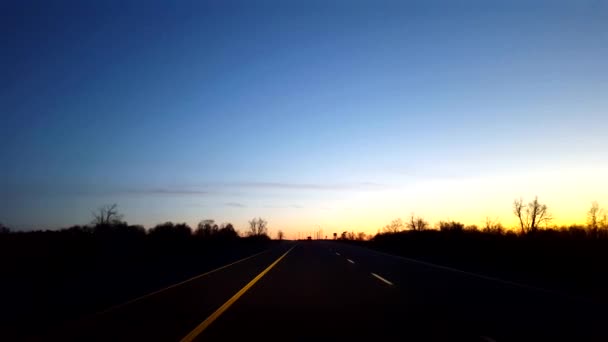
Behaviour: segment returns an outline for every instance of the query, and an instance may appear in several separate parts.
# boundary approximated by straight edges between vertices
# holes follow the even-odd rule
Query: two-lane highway
[[[513,341],[558,339],[563,340],[606,340],[607,334],[603,327],[607,314],[597,305],[549,292],[478,275],[389,255],[352,245],[327,241],[303,241],[298,243],[286,242],[273,249],[213,272],[137,300],[104,313],[76,323],[72,322],[43,339],[115,341],[124,340],[183,341],[252,339],[257,340],[283,340],[341,339]]]
[[[336,255],[329,244],[305,241],[299,244],[281,264],[252,290],[216,321],[214,325],[201,334],[201,338],[215,340],[236,340],[245,334],[272,340],[312,340],[320,338],[348,338],[379,337],[383,335],[382,328],[391,327],[390,318],[398,315],[390,301],[396,296],[395,287],[382,282],[357,265],[356,261]]]

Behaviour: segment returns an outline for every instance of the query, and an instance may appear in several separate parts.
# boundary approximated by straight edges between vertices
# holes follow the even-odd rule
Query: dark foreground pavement
[[[179,341],[188,334],[288,250],[288,254],[196,337],[196,341],[268,340],[295,341],[324,340],[395,340],[542,341],[546,340],[601,341],[608,340],[605,323],[608,316],[605,309],[598,304],[553,293],[387,255],[352,245],[327,241],[304,241],[298,243],[286,242],[277,247],[238,263],[107,312],[75,322],[71,322],[37,339],[69,341]]]

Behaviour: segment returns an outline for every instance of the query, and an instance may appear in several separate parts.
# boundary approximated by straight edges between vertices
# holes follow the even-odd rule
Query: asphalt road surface
[[[543,341],[547,340],[608,341],[606,310],[599,304],[546,291],[381,253],[357,246],[331,241],[284,242],[272,249],[112,309],[58,327],[33,340],[82,341],[201,341],[263,340],[298,341],[325,340],[493,341]]]

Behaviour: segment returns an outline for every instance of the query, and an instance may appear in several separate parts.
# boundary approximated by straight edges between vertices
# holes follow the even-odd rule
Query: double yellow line
[[[180,342],[190,342],[195,340],[197,336],[203,332],[207,328],[223,313],[232,305],[244,294],[257,282],[277,264],[292,250],[297,246],[295,245],[283,254],[265,269],[234,295],[226,302],[202,322],[193,330],[190,333],[180,340]]]

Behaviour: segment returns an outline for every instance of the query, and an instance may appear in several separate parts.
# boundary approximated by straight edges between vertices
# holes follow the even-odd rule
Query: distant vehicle
[[[309,237],[308,235],[307,240],[312,240],[310,235]]]

